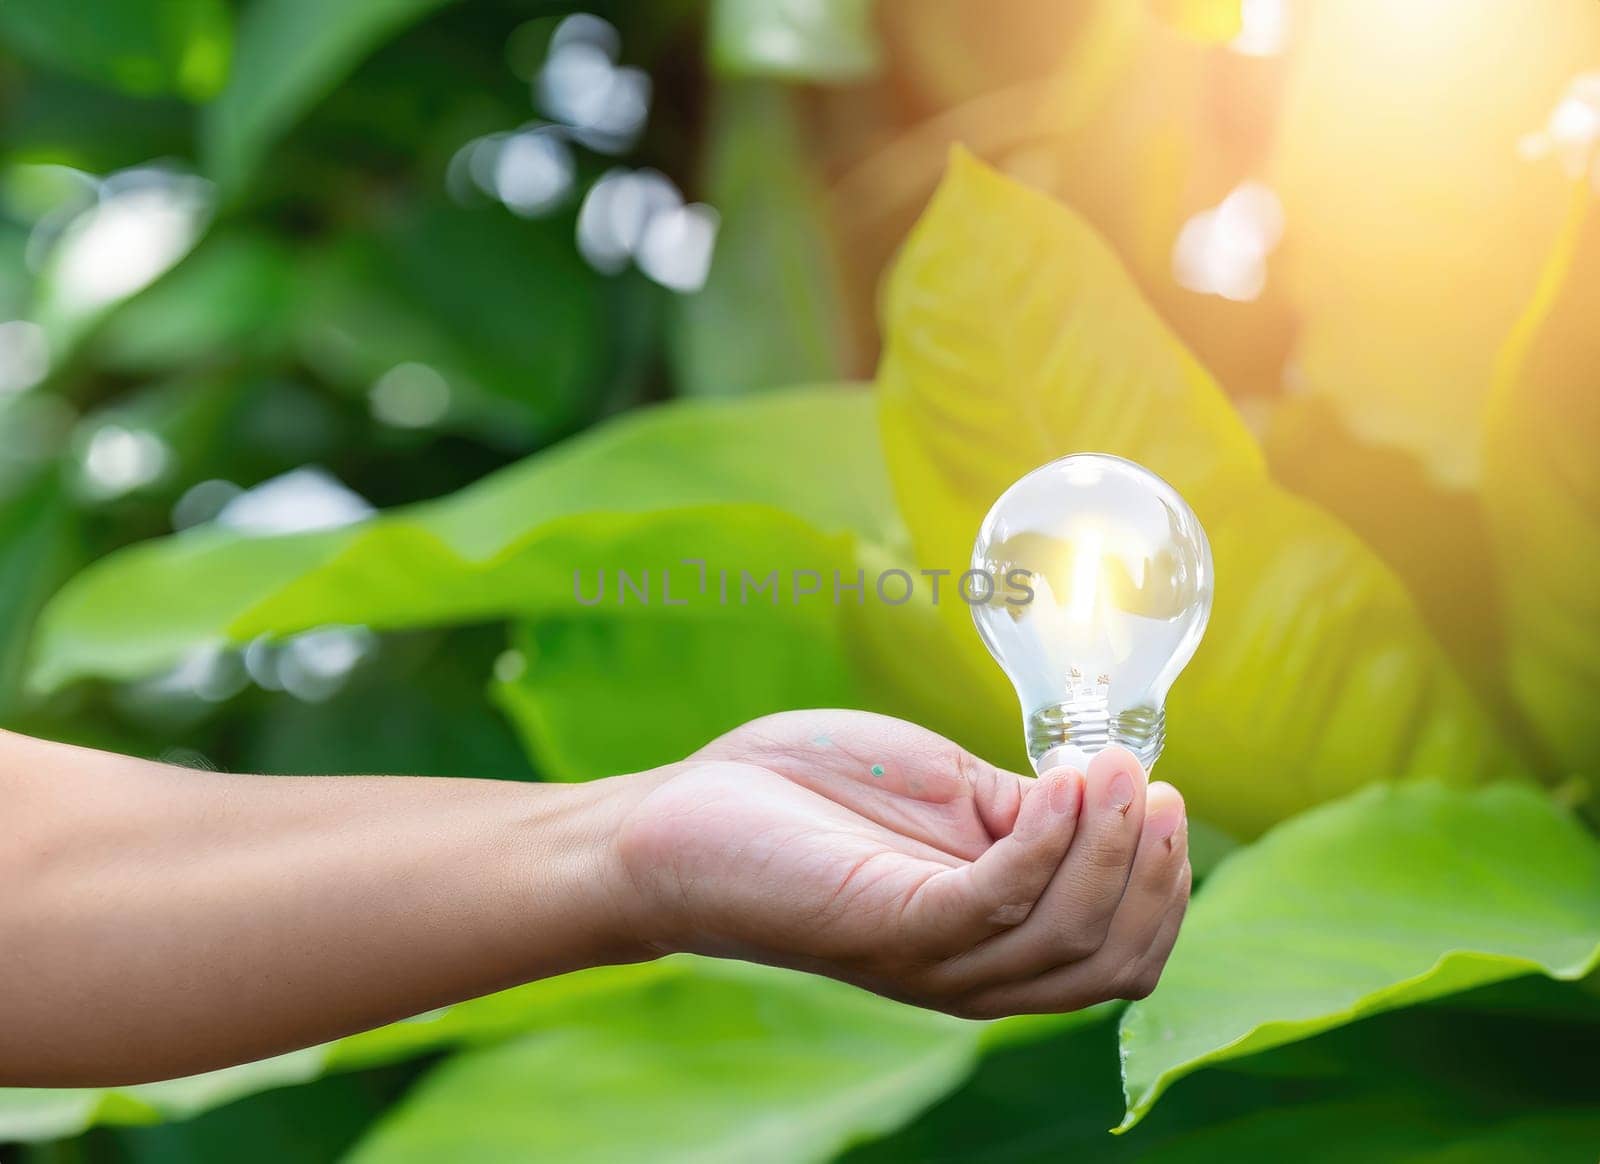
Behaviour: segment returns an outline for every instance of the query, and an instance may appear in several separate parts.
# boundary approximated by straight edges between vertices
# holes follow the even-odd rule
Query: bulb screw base
[[[1156,707],[1136,707],[1113,713],[1104,700],[1089,698],[1048,705],[1032,712],[1026,719],[1026,735],[1030,758],[1037,772],[1065,764],[1082,769],[1092,755],[1111,745],[1120,745],[1134,753],[1148,774],[1161,754],[1165,737],[1163,709]]]

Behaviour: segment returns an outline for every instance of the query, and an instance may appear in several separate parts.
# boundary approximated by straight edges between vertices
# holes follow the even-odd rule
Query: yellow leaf
[[[1587,184],[1575,186],[1567,228],[1549,256],[1541,284],[1507,344],[1488,414],[1483,490],[1495,540],[1505,615],[1510,686],[1524,712],[1561,761],[1592,782],[1600,772],[1600,503],[1600,279],[1600,210]]]
[[[1206,641],[1171,696],[1164,776],[1179,783],[1199,815],[1241,833],[1254,833],[1294,811],[1372,780],[1430,776],[1460,781],[1516,766],[1429,634],[1400,583],[1365,546],[1323,512],[1291,496],[1269,479],[1261,454],[1217,386],[1144,301],[1104,241],[1070,211],[957,153],[934,201],[906,245],[888,287],[885,356],[879,371],[885,445],[892,477],[922,564],[960,567],[988,505],[1016,478],[1047,460],[1083,449],[1116,453],[1143,463],[1175,485],[1195,506],[1212,540],[1217,576],[1216,606]],[[980,652],[975,633],[961,639]]]
[[[1500,663],[1504,653],[1496,578],[1485,565],[1493,556],[1486,514],[1478,493],[1444,487],[1412,456],[1397,447],[1365,443],[1349,431],[1336,407],[1325,397],[1289,393],[1274,400],[1263,442],[1274,477],[1287,487],[1321,507],[1352,528],[1394,570],[1420,604],[1423,617],[1472,688],[1489,703],[1507,697]]]

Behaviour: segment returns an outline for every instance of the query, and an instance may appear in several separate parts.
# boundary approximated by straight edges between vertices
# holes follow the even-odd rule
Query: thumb
[[[929,945],[957,952],[1023,922],[1047,887],[1071,844],[1082,807],[1084,776],[1074,769],[1059,769],[1041,776],[1025,791],[1014,828],[972,862],[936,874],[925,882],[908,904],[907,918]]]

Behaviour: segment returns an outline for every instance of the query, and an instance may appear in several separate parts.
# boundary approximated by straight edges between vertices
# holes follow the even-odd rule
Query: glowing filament
[[[1074,551],[1069,617],[1076,623],[1088,623],[1096,610],[1102,559],[1103,536],[1098,530],[1086,530],[1074,539]]]

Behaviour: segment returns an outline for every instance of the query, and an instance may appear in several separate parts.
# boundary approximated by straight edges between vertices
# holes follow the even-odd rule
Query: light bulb
[[[973,551],[972,568],[993,578],[987,601],[971,605],[981,637],[1016,689],[1021,705],[1029,754],[1037,772],[1065,763],[1082,769],[1090,756],[1112,743],[1130,748],[1149,771],[1165,743],[1164,702],[1171,685],[1198,647],[1210,613],[1214,568],[1208,540],[1193,510],[1168,483],[1132,461],[1105,454],[1077,454],[1053,461],[1024,476],[1001,495],[983,521]]]

